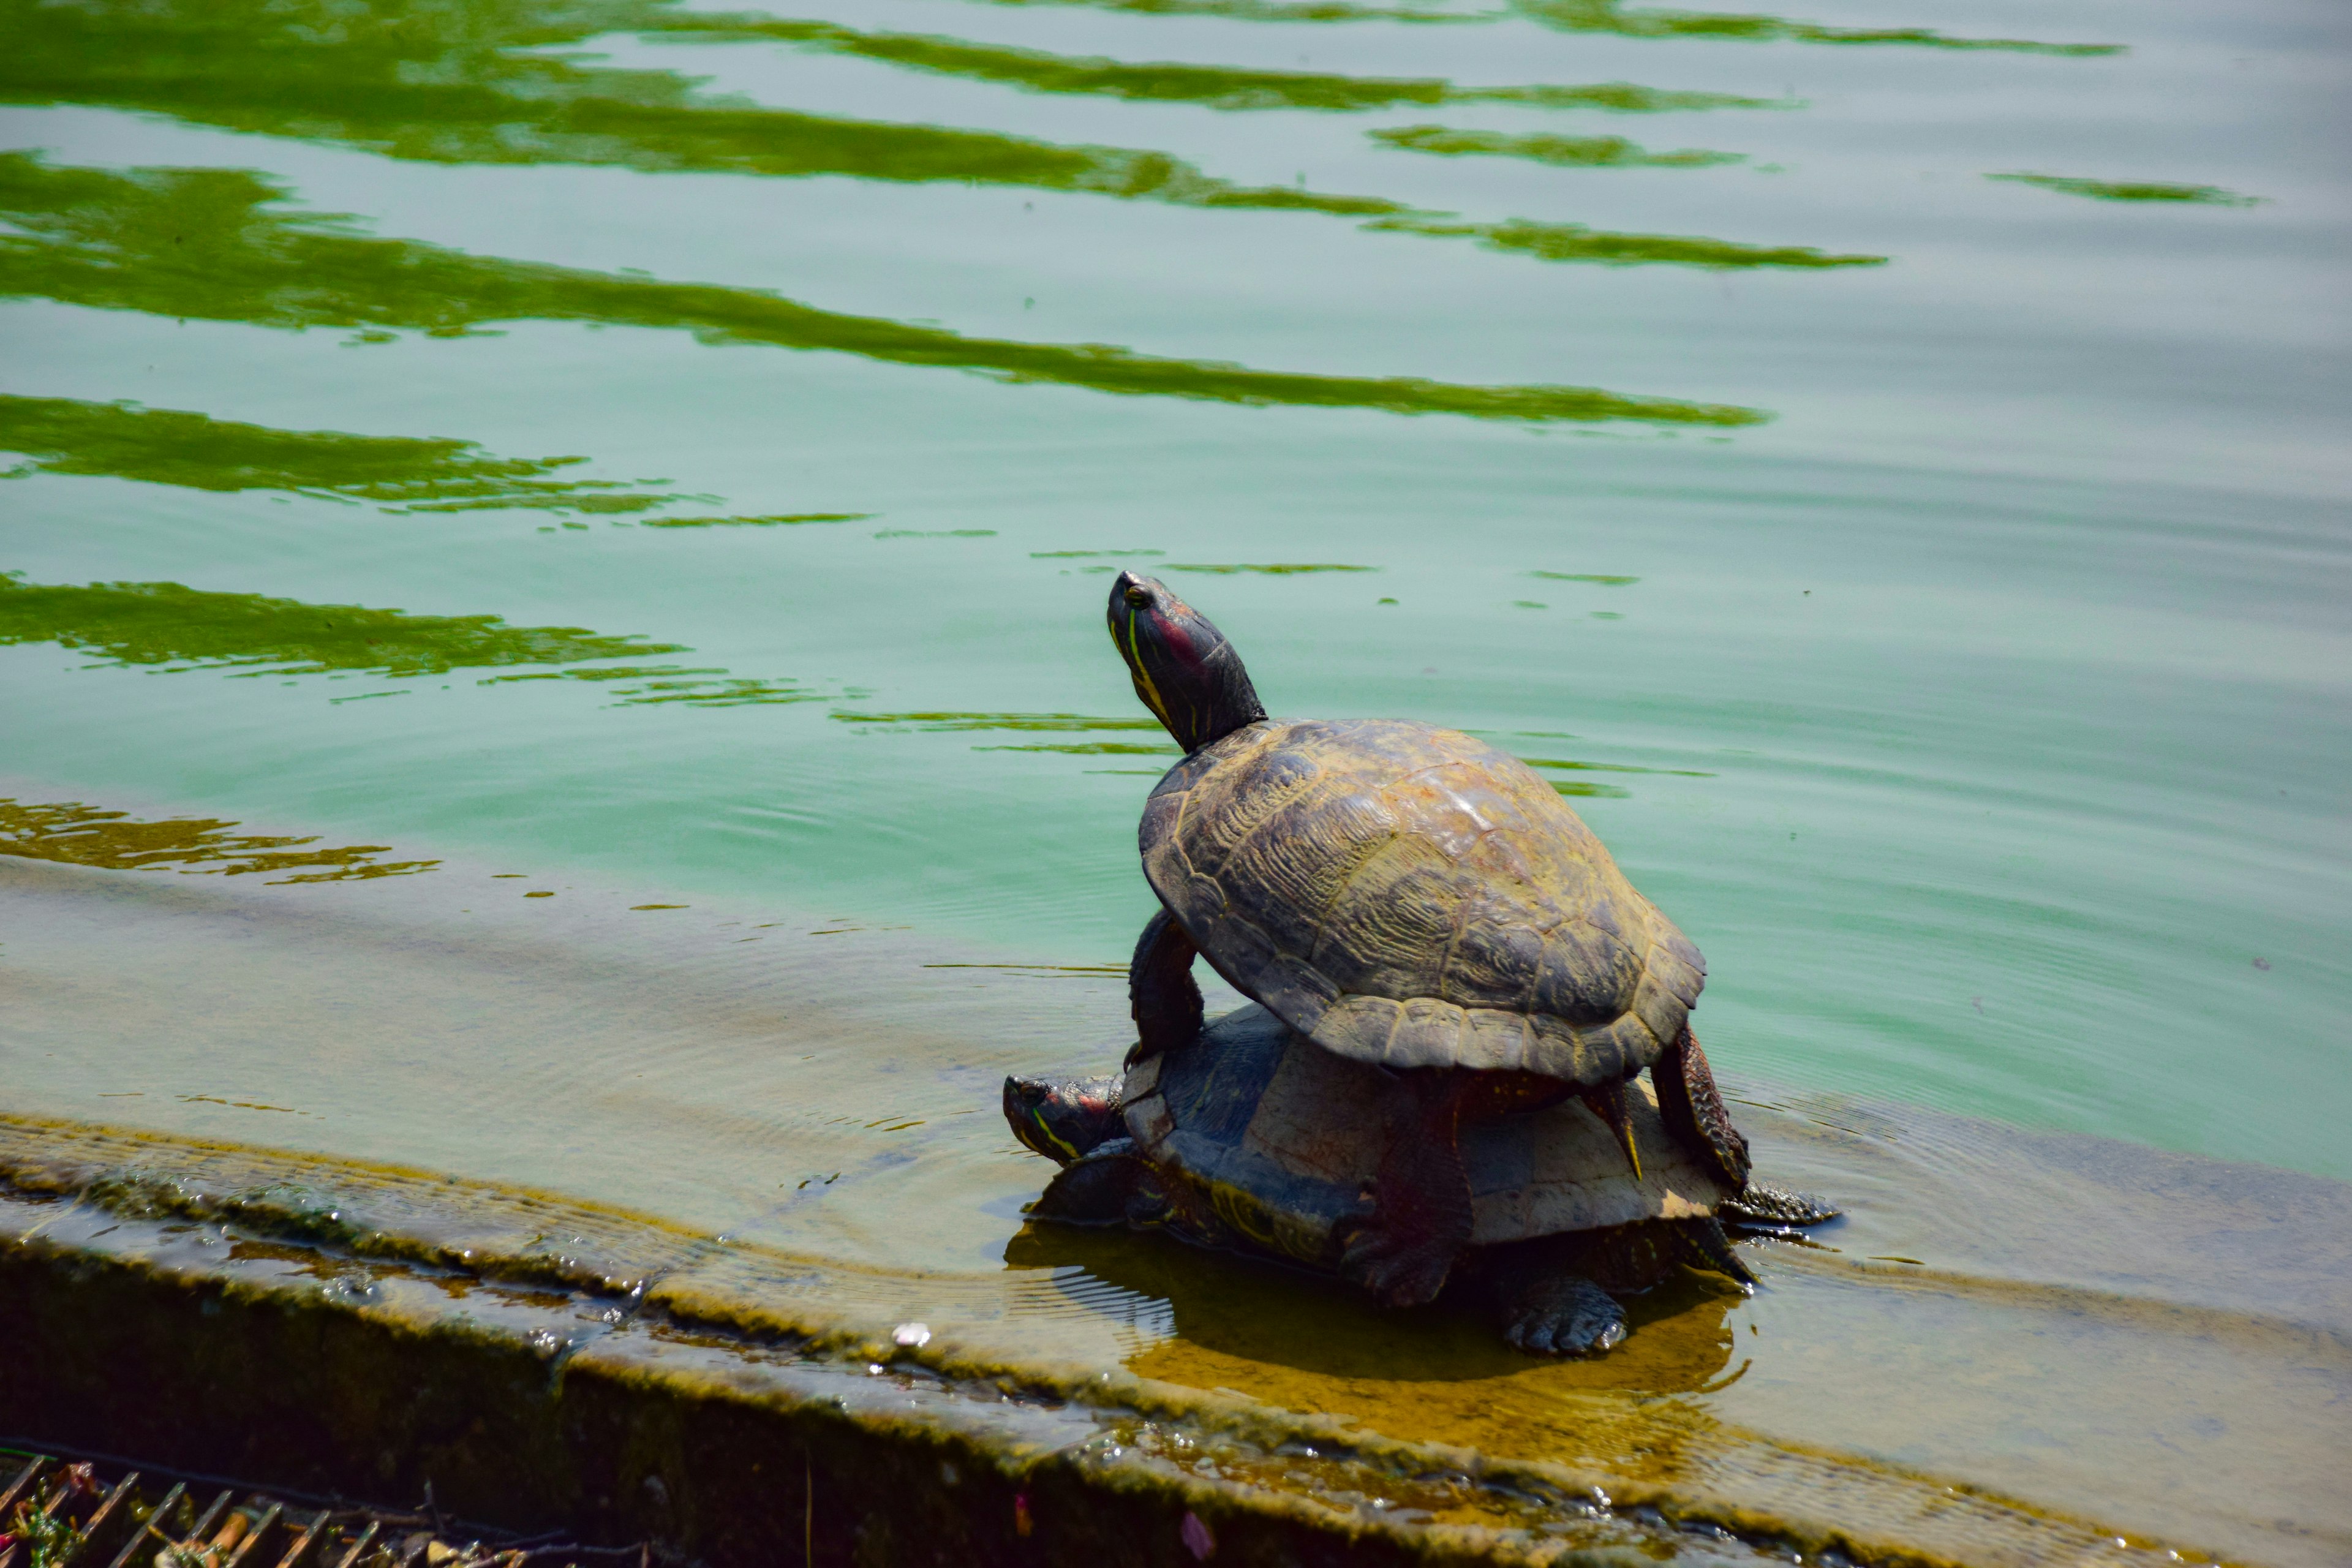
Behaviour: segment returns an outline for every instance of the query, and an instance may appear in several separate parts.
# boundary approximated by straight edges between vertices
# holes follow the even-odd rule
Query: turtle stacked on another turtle
[[[1165,1228],[1184,1240],[1337,1272],[1368,1208],[1363,1193],[1399,1143],[1425,1136],[1415,1100],[1383,1069],[1327,1050],[1255,1004],[1205,1025],[1191,1038],[1138,1060],[1121,1079],[1007,1079],[1003,1110],[1016,1137],[1063,1167],[1030,1212],[1040,1220]],[[1460,1146],[1471,1225],[1452,1269],[1448,1295],[1487,1311],[1509,1343],[1532,1354],[1585,1354],[1607,1351],[1628,1331],[1621,1298],[1651,1288],[1685,1265],[1749,1285],[1754,1279],[1729,1245],[1723,1226],[1776,1231],[1832,1217],[1812,1201],[1752,1187],[1735,1196],[1711,1162],[1669,1133],[1653,1095],[1638,1081],[1626,1089],[1621,1129],[1641,1157],[1641,1175],[1632,1175],[1620,1141],[1573,1100],[1517,1116],[1468,1118]]]
[[[1464,1127],[1576,1098],[1610,1130],[1639,1182],[1643,1155],[1629,1084],[1647,1068],[1663,1131],[1728,1195],[1744,1189],[1750,1163],[1686,1020],[1706,977],[1699,951],[1623,877],[1604,847],[1554,790],[1516,759],[1466,734],[1408,721],[1269,720],[1231,642],[1160,582],[1123,572],[1111,588],[1108,622],[1138,694],[1187,752],[1150,794],[1139,834],[1144,870],[1164,907],[1145,928],[1130,968],[1130,1001],[1139,1037],[1130,1068],[1202,1040],[1202,999],[1190,970],[1196,954],[1291,1030],[1338,1058],[1387,1070],[1397,1131],[1365,1184],[1370,1208],[1339,1220],[1334,1268],[1393,1306],[1432,1300],[1473,1237],[1476,1211],[1461,1147]]]

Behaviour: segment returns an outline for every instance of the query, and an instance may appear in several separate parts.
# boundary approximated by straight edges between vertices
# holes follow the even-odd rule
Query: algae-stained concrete
[[[709,1563],[1192,1563],[1208,1542],[1218,1562],[1284,1563],[1578,1560],[1583,1551],[1675,1557],[1678,1538],[1707,1543],[1706,1556],[1754,1560],[1757,1547],[1710,1523],[1627,1515],[1540,1482],[1445,1468],[1446,1456],[1316,1451],[1197,1400],[1186,1410],[1139,1382],[1026,1375],[899,1343],[769,1310],[719,1321],[742,1299],[736,1248],[606,1210],[425,1175],[48,1123],[0,1120],[0,1313],[23,1353],[0,1357],[4,1434],[320,1494],[433,1499],[446,1511],[515,1530],[561,1529],[607,1541],[655,1540],[665,1557]]]
[[[708,1563],[1193,1563],[1207,1542],[1217,1563],[1750,1563],[1834,1552],[1857,1563],[2164,1562],[2165,1548],[1990,1497],[1789,1449],[1777,1450],[1778,1489],[1826,1498],[1821,1522],[1762,1499],[1601,1482],[1563,1466],[1506,1460],[1099,1367],[1020,1363],[893,1320],[924,1284],[738,1243],[561,1197],[412,1172],[61,1122],[0,1116],[0,1318],[34,1353],[0,1356],[0,1436],[79,1447],[286,1489],[411,1500],[425,1491],[448,1511],[514,1531],[564,1530],[595,1541],[655,1540],[667,1558]]]

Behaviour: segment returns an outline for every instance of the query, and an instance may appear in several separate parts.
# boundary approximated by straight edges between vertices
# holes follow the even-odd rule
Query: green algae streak
[[[1038,343],[965,337],[946,330],[822,310],[763,290],[663,280],[470,255],[422,242],[364,237],[347,217],[269,210],[284,193],[250,172],[232,170],[109,170],[52,166],[27,153],[0,153],[0,215],[16,232],[0,234],[0,297],[41,297],[76,305],[291,329],[376,327],[459,337],[492,322],[522,320],[569,321],[688,331],[706,342],[838,352],[899,364],[973,372],[1009,383],[1041,382],[1127,395],[1160,395],[1237,404],[1360,408],[1535,421],[1633,420],[1730,427],[1768,419],[1761,410],[1562,386],[1473,386],[1408,377],[1347,377],[1263,371],[1224,363],[1143,356],[1112,345]]]
[[[869,521],[878,514],[860,512],[772,514],[768,516],[708,516],[641,519],[638,526],[671,529],[754,526],[759,527],[795,526]]]
[[[218,491],[273,489],[325,499],[384,503],[387,510],[441,511],[509,508],[607,512],[642,512],[678,497],[635,490],[615,481],[557,479],[547,477],[586,458],[504,458],[487,454],[478,444],[458,439],[367,437],[331,431],[296,431],[212,419],[200,413],[70,400],[0,395],[0,450],[25,454],[31,461],[0,477],[21,477],[34,472],[110,477]]]
[[[1612,266],[1664,263],[1720,269],[1767,268],[1823,269],[1885,265],[1890,258],[1880,255],[1828,253],[1810,247],[1756,247],[1697,237],[1643,236],[1596,230],[1581,226],[1515,219],[1503,224],[1475,225],[1409,217],[1375,220],[1364,227],[1445,237],[1473,237],[1487,249],[1529,255],[1539,260],[1589,262]]]
[[[1531,577],[1548,580],[1584,583],[1613,586],[1631,585],[1642,580],[1634,575],[1591,574],[1570,574],[1535,569],[1528,574]]]
[[[169,115],[193,123],[356,146],[388,157],[451,163],[574,163],[640,170],[1006,185],[1206,208],[1310,212],[1341,217],[1430,217],[1390,198],[1233,184],[1160,151],[1053,143],[989,132],[813,115],[702,94],[676,73],[593,67],[534,50],[624,30],[674,39],[767,37],[1033,89],[1202,102],[1217,107],[1346,109],[1483,100],[1623,111],[1769,106],[1772,100],[1653,89],[1624,83],[1459,89],[1441,80],[1371,79],[1086,59],[965,45],[950,39],[862,34],[830,23],[676,12],[654,0],[608,0],[569,7],[531,0],[383,13],[330,10],[314,4],[77,7],[0,0],[10,50],[0,56],[0,102],[89,105]],[[1574,247],[1515,247],[1477,225],[1400,226],[1430,237],[1474,237],[1569,263],[1591,258]],[[1679,260],[1672,241],[1616,236],[1617,259]],[[1751,248],[1717,243],[1721,258]]]
[[[987,132],[813,115],[698,94],[692,80],[669,72],[593,68],[557,56],[516,51],[583,40],[605,32],[663,27],[671,13],[656,4],[497,4],[362,10],[300,3],[65,6],[9,0],[0,9],[10,47],[0,55],[0,100],[26,104],[85,104],[169,115],[194,123],[352,145],[394,158],[453,163],[577,163],[636,169],[1002,184],[1200,205],[1367,215],[1403,210],[1396,202],[1279,188],[1247,189],[1216,179],[1168,154],[1146,150],[1063,145]]]
[[[315,605],[257,595],[198,591],[173,583],[29,584],[14,575],[0,575],[0,644],[50,642],[93,652],[119,664],[249,667],[254,675],[367,671],[395,677],[438,675],[460,668],[548,664],[685,651],[683,646],[595,634],[580,628],[509,626],[498,616],[436,616],[348,605]]]
[[[1348,112],[1415,104],[1498,102],[1537,107],[1633,112],[1784,107],[1780,101],[1721,93],[1660,89],[1625,83],[1465,87],[1442,79],[1397,79],[1164,62],[1135,62],[983,45],[937,36],[865,33],[830,22],[687,15],[666,17],[653,37],[701,40],[768,39],[871,59],[918,70],[993,82],[1039,93],[1103,96],[1133,100],[1190,103],[1231,111],[1296,110]]]
[[[1798,42],[1833,45],[1880,45],[2084,57],[2125,53],[2123,45],[2064,43],[1996,37],[1956,37],[1924,27],[1841,28],[1761,15],[1625,9],[1623,0],[1511,0],[1504,7],[1477,11],[1425,6],[1366,5],[1354,0],[988,0],[1005,5],[1080,5],[1139,15],[1213,17],[1239,22],[1302,23],[1481,24],[1518,16],[1560,31],[1613,34],[1635,38]]]
[[[976,752],[1048,752],[1084,755],[1180,755],[1181,749],[1171,744],[1151,744],[1123,742],[1073,742],[1062,743],[1003,744],[974,746],[971,749]]]
[[[2215,186],[2152,183],[2110,182],[2026,173],[1998,173],[1985,174],[1986,179],[2021,184],[2087,198],[2115,202],[2180,203],[2240,206],[2258,205],[2264,198],[2245,195]]]
[[[2124,53],[2125,46],[2112,44],[2071,44],[1995,37],[1957,37],[1922,27],[1862,28],[1833,27],[1763,15],[1627,9],[1623,0],[1509,0],[1509,12],[1559,31],[1613,34],[1630,37],[1758,41],[1786,41],[1849,46],[1904,46],[1957,50],[2017,52],[2067,57],[2095,57]]]
[[[1154,718],[1101,717],[1066,713],[1002,713],[958,711],[922,711],[883,713],[835,710],[828,717],[842,722],[900,725],[924,731],[1019,731],[1057,732],[1105,731],[1157,731],[1162,727]]]
[[[374,858],[391,852],[386,845],[360,845],[314,849],[301,847],[320,842],[316,837],[233,836],[236,821],[204,817],[138,821],[124,812],[98,809],[78,803],[28,803],[0,797],[0,854],[110,869],[158,869],[179,867],[184,876],[296,872],[274,879],[273,885],[363,879],[423,873],[441,864],[440,860],[382,861]]]
[[[629,666],[580,668],[502,675],[478,679],[477,685],[488,686],[517,681],[569,680],[602,684],[626,681],[634,684],[614,686],[614,707],[680,703],[700,708],[786,705],[823,700],[823,695],[792,681],[732,677],[723,668],[686,668],[666,666]]]
[[[1369,565],[1319,563],[1171,563],[1161,568],[1166,571],[1204,574],[1231,575],[1245,574],[1281,576],[1328,573],[1357,574],[1379,572],[1381,568]]]
[[[1371,140],[1394,148],[1446,156],[1479,155],[1507,156],[1560,167],[1699,167],[1743,161],[1744,154],[1694,149],[1653,153],[1621,137],[1573,137],[1539,133],[1519,135],[1427,125],[1372,129],[1366,133]]]

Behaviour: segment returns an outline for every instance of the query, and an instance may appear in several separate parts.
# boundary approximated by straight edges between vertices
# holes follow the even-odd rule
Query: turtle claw
[[[1410,1237],[1368,1223],[1358,1227],[1344,1244],[1339,1266],[1342,1276],[1365,1289],[1388,1307],[1407,1307],[1423,1305],[1436,1297],[1449,1275],[1457,1249],[1434,1237]]]
[[[1576,1275],[1559,1274],[1532,1280],[1505,1304],[1504,1337],[1513,1347],[1527,1354],[1547,1356],[1598,1356],[1622,1342],[1628,1331],[1622,1307],[1591,1280]]]

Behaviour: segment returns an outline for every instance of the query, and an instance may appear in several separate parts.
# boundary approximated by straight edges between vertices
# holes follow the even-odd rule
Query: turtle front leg
[[[1650,1068],[1661,1117],[1671,1135],[1714,1170],[1734,1194],[1745,1189],[1751,1165],[1747,1141],[1734,1127],[1695,1035],[1685,1025],[1672,1046]]]
[[[1459,1110],[1467,1084],[1465,1074],[1420,1068],[1397,1075],[1404,1107],[1372,1184],[1373,1212],[1355,1223],[1342,1243],[1339,1271],[1391,1307],[1417,1306],[1435,1299],[1472,1233],[1472,1209],[1468,1181],[1458,1143]]]
[[[1164,907],[1148,922],[1139,941],[1130,964],[1129,982],[1131,1014],[1139,1032],[1139,1043],[1127,1054],[1127,1067],[1187,1044],[1198,1035],[1203,1021],[1203,999],[1191,971],[1198,949]]]
[[[1623,1340],[1629,1331],[1623,1307],[1606,1289],[1574,1267],[1573,1249],[1556,1245],[1559,1238],[1548,1237],[1489,1249],[1481,1268],[1496,1322],[1506,1341],[1526,1354],[1554,1356],[1591,1356],[1604,1353]]]

